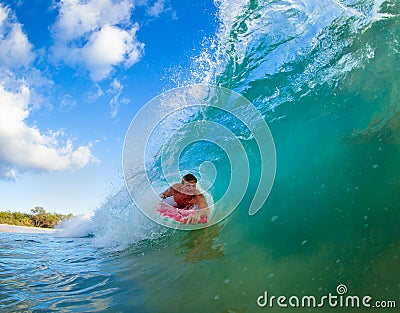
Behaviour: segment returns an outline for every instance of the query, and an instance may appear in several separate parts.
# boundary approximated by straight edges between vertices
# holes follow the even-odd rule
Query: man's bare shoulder
[[[173,190],[177,191],[181,191],[182,187],[182,184],[180,183],[176,183],[172,185],[171,188]]]
[[[202,193],[198,190],[196,189],[195,193],[193,194],[197,197],[204,197],[203,193]]]
[[[195,201],[198,206],[202,209],[209,207],[208,206],[207,201],[203,193],[200,193],[199,191],[195,193]]]

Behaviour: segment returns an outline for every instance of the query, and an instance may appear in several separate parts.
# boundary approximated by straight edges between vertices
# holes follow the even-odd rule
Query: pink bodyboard
[[[170,206],[162,205],[157,211],[159,212],[161,216],[165,217],[169,220],[170,220],[182,223],[186,223],[188,216],[195,214],[199,211],[192,209],[184,210],[186,209],[180,209]],[[199,222],[204,224],[208,222],[208,216],[202,216]]]

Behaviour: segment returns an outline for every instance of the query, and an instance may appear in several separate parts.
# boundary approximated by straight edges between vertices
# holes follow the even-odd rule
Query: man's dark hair
[[[194,175],[189,173],[190,174],[186,174],[184,177],[183,175],[182,184],[184,180],[185,181],[191,183],[197,183],[197,179]]]

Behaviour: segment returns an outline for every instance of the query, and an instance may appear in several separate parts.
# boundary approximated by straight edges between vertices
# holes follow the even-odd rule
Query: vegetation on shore
[[[67,215],[56,213],[51,213],[47,212],[44,208],[40,207],[36,207],[30,211],[32,213],[26,213],[6,211],[0,211],[0,224],[4,224],[21,226],[25,226],[47,228],[53,228],[60,222],[72,218],[73,216],[71,213]]]

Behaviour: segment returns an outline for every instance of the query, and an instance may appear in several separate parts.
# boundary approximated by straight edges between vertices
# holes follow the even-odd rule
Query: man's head
[[[184,176],[183,175],[182,183],[181,181],[183,188],[182,186],[182,191],[185,193],[190,194],[194,194],[194,193],[196,190],[197,178],[193,175],[189,173]]]

